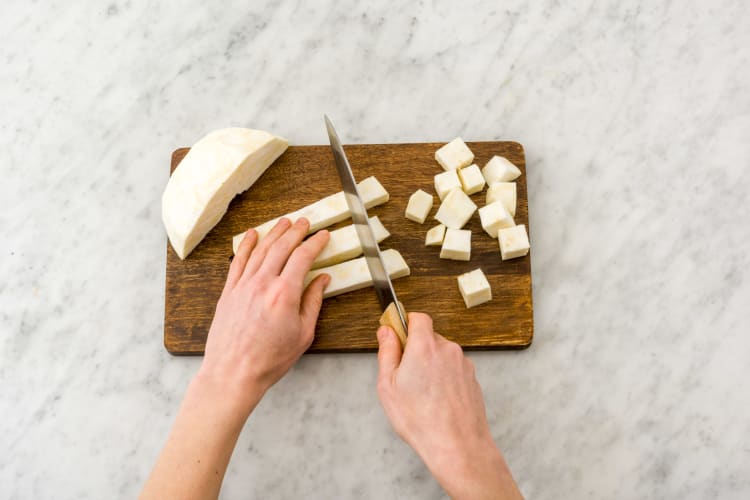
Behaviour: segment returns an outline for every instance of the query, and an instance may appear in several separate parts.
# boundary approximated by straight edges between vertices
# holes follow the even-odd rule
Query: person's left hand
[[[329,232],[321,231],[302,243],[310,225],[305,218],[293,224],[283,217],[259,244],[256,230],[251,229],[247,232],[231,264],[225,287],[219,300],[208,336],[204,359],[199,376],[208,377],[226,389],[238,389],[236,395],[258,398],[285,374],[311,344],[322,301],[323,291],[331,278],[327,275],[320,275],[305,288],[304,279],[314,260],[329,240]]]

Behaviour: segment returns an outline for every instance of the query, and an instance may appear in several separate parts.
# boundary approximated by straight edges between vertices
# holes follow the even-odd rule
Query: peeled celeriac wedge
[[[162,197],[162,218],[171,244],[180,259],[184,259],[219,221],[226,211],[230,202],[234,196],[248,189],[287,148],[288,141],[264,131],[241,128],[228,128],[213,131],[195,143],[171,175]]]
[[[357,257],[363,253],[362,246],[354,224],[330,232],[330,237],[328,242],[316,259],[313,261],[312,269],[328,266]],[[377,216],[369,217],[369,222],[377,242],[381,242],[390,236],[390,234]]]
[[[455,229],[459,229],[467,223],[477,208],[476,204],[459,188],[452,190],[446,197],[441,204],[434,218],[449,228]]]
[[[283,216],[294,222],[298,219],[303,217],[307,218],[310,224],[309,234],[351,217],[351,215],[343,190],[315,202],[307,206]],[[358,190],[367,209],[388,202],[389,194],[375,177],[369,177],[358,183]],[[259,242],[272,229],[281,217],[277,217],[254,228],[258,232]],[[232,238],[233,252],[237,251],[245,233],[239,233]]]
[[[457,279],[459,290],[463,298],[467,308],[470,308],[481,304],[487,302],[492,299],[491,287],[486,277],[480,268],[470,272],[459,275]]]
[[[324,291],[324,299],[345,293],[367,287],[373,284],[372,278],[364,256],[331,266],[310,271],[306,276],[304,283],[306,287],[316,276],[325,273],[330,274],[331,280]],[[410,275],[410,270],[407,264],[399,252],[393,249],[382,250],[382,255],[386,271],[393,280]]]
[[[517,201],[517,188],[515,182],[496,182],[489,186],[486,195],[486,204],[488,205],[496,201],[501,201],[512,217],[515,217]]]
[[[470,165],[474,159],[474,155],[461,138],[459,137],[442,146],[436,151],[435,156],[436,161],[442,166],[444,170],[455,170]]]
[[[438,224],[432,228],[426,233],[425,244],[427,246],[438,246],[442,245],[446,231],[446,227],[442,224]]]
[[[521,175],[521,171],[511,162],[504,157],[498,156],[497,155],[492,157],[482,170],[482,173],[488,185],[491,185],[496,182],[502,182],[513,181]]]

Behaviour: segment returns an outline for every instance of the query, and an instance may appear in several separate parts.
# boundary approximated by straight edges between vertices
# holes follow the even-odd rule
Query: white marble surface
[[[146,2],[29,2],[9,0],[0,7],[0,445],[0,495],[4,498],[131,498],[136,495],[159,450],[198,359],[171,358],[162,347],[165,236],[160,219],[159,197],[167,179],[169,154],[212,129],[232,124],[272,130],[298,144],[325,143],[322,112],[331,113],[350,142],[373,142],[514,139],[525,144],[528,162],[536,335],[532,348],[522,352],[472,354],[485,393],[493,433],[528,498],[747,499],[750,493],[750,8],[744,1],[596,2],[410,2],[395,9],[347,2]],[[374,392],[376,363],[373,355],[308,356],[265,398],[243,433],[225,481],[222,498],[441,498],[442,492],[418,459],[389,429]]]

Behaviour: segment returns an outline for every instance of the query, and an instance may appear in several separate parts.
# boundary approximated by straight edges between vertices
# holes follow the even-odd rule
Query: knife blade
[[[397,333],[404,345],[407,328],[407,324],[402,304],[398,300],[390,278],[385,268],[378,244],[368,220],[367,212],[359,192],[349,163],[337,133],[329,117],[324,115],[325,122],[336,167],[348,205],[352,215],[352,219],[363,250],[364,257],[371,274],[380,305],[384,313],[381,319],[381,324],[389,324]],[[391,324],[396,316],[400,325]],[[403,332],[399,332],[398,326],[403,327]]]

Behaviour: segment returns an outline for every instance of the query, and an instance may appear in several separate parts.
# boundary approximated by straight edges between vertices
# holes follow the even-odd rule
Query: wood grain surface
[[[399,250],[411,268],[411,276],[393,281],[395,290],[407,310],[427,312],[433,317],[436,331],[468,349],[493,349],[524,348],[531,344],[533,333],[530,256],[505,262],[501,261],[498,242],[483,232],[477,212],[465,228],[472,229],[472,251],[470,263],[439,259],[440,247],[425,247],[425,232],[437,223],[433,218],[439,204],[432,177],[443,170],[434,159],[434,152],[444,143],[351,145],[344,147],[358,181],[374,174],[390,194],[390,202],[367,211],[369,216],[378,215],[391,234],[380,246]],[[341,190],[329,145],[321,146],[291,146],[250,189],[233,200],[226,215],[183,262],[167,243],[164,340],[165,347],[171,354],[190,355],[202,354],[215,307],[223,286],[232,255],[231,236]],[[350,352],[373,351],[377,349],[376,331],[381,313],[374,289],[368,288],[328,299],[323,304],[314,341],[308,352]],[[475,157],[475,162],[482,167],[494,154],[503,155],[520,168],[523,174],[518,180],[518,204],[515,222],[529,227],[524,147],[515,142],[467,142]],[[491,284],[493,300],[467,310],[457,287],[457,275],[480,267]],[[420,188],[435,196],[435,203],[428,219],[423,225],[405,219],[404,212],[409,196]],[[185,148],[174,151],[171,165],[172,171],[189,150]],[[485,191],[470,196],[479,207],[484,206]],[[350,219],[329,229],[350,224]]]

